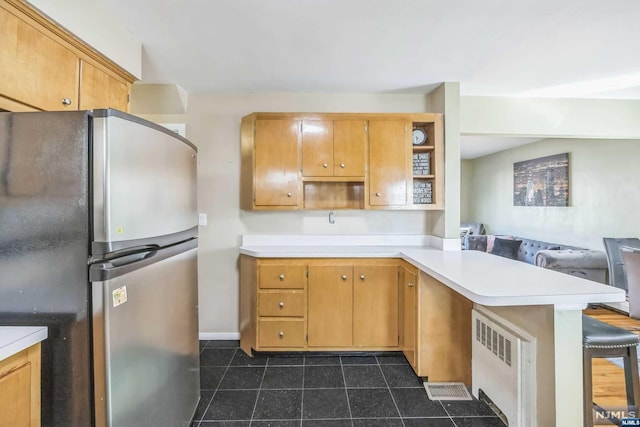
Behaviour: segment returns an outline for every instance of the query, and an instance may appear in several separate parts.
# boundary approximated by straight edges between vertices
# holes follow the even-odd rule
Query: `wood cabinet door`
[[[408,136],[409,122],[400,120],[371,120],[369,124],[369,206],[403,206],[407,204],[407,187],[410,176],[408,162],[410,158]]]
[[[99,68],[85,61],[81,61],[80,96],[80,109],[113,108],[122,111],[128,111],[128,96],[129,94],[128,85],[118,80]]]
[[[333,176],[334,168],[333,156],[334,134],[332,121],[310,120],[304,120],[302,127],[302,172],[303,176],[314,177]]]
[[[354,266],[353,323],[354,345],[368,347],[394,347],[398,345],[398,266]]]
[[[41,32],[4,10],[0,9],[0,13],[6,15],[1,19],[8,23],[9,27],[1,30],[2,37],[8,36],[9,43],[5,46],[4,38],[1,44],[0,50],[4,51],[0,56],[3,73],[8,69],[13,69],[16,73],[2,90],[3,95],[34,107],[45,110],[78,110],[78,90],[79,60],[78,56]],[[15,51],[12,50],[15,42]],[[5,61],[9,61],[8,67]]]
[[[275,119],[271,120],[258,119],[255,124],[254,147],[255,151],[254,178],[254,197],[256,206],[298,206],[301,200],[299,175],[300,165],[300,120]]]
[[[20,20],[4,9],[0,8],[0,41],[0,71],[0,95],[11,97],[15,96],[18,70],[15,65],[15,61],[17,56],[18,44],[18,25]]]
[[[333,157],[334,167],[333,165],[334,176],[347,177],[362,177],[365,175],[366,151],[366,121],[362,120],[335,120],[333,123]]]
[[[0,427],[27,427],[31,426],[30,420],[31,412],[31,364],[28,363],[8,373],[4,376],[0,377]]]
[[[353,294],[352,290],[353,278],[353,268],[349,266],[317,266],[311,265],[307,268],[309,272],[308,283],[308,347],[347,347],[352,345],[352,314]]]
[[[416,368],[416,330],[417,326],[416,311],[416,305],[417,301],[416,297],[417,287],[417,273],[403,265],[401,272],[401,288],[402,300],[401,305],[402,309],[401,324],[401,344],[402,350],[405,356],[414,369]]]

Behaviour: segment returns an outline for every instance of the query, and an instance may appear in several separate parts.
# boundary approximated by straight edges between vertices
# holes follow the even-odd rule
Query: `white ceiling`
[[[237,92],[426,93],[439,81],[459,81],[461,95],[582,97],[640,99],[640,0],[233,0],[92,0],[110,10],[143,44],[143,83],[174,83],[188,91]]]

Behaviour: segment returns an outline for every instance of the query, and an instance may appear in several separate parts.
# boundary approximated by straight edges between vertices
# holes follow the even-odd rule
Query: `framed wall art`
[[[559,154],[525,161],[514,163],[514,179],[513,196],[514,206],[569,206],[569,153]]]

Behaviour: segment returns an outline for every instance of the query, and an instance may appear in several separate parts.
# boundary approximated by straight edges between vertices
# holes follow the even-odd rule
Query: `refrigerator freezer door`
[[[136,117],[113,110],[95,110],[93,122],[93,221],[94,244],[92,250],[93,255],[98,257],[102,254],[127,247],[144,245],[150,241],[158,243],[158,237],[167,237],[160,245],[177,242],[197,234],[198,215],[197,210],[197,155],[195,146],[185,139],[164,128]]]
[[[105,279],[92,282],[93,302],[95,405],[96,427],[152,426],[157,427],[188,427],[199,400],[199,347],[198,343],[196,238],[188,242],[155,252],[139,261],[111,267],[107,264],[91,266],[90,276]]]

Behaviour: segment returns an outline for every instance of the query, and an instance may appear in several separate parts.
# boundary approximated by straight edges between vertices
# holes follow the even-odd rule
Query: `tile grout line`
[[[229,368],[230,367],[235,356],[239,350],[239,348],[235,348],[234,352],[228,363],[222,376],[219,381],[208,405],[207,406],[203,411],[202,417],[204,417],[205,416],[215,397]],[[198,427],[201,424],[204,418],[201,418],[198,423]],[[207,344],[208,346],[208,341]]]
[[[304,418],[304,394],[305,388],[304,386],[305,376],[306,356],[303,355],[302,364],[302,383],[301,402],[300,423],[300,427],[302,427]]]
[[[344,365],[342,361],[342,356],[339,356],[341,371],[343,379],[344,388],[344,392],[346,397],[350,423],[352,427],[354,426],[353,415],[351,409],[351,405],[348,393],[348,391],[346,383],[346,377],[344,371]]]
[[[379,368],[386,385],[388,391],[391,396],[392,400],[400,418],[401,423],[403,427],[405,426],[404,420],[401,412],[400,411],[394,396],[393,395],[385,374],[384,375],[384,371],[380,365],[378,365]]]
[[[250,427],[253,422],[253,418],[255,413],[262,390],[263,381],[266,374],[268,363],[268,356],[265,362],[263,374],[261,380],[256,398],[256,399],[249,423]],[[254,366],[246,366],[249,367],[256,367]]]

